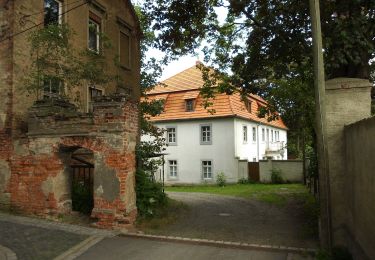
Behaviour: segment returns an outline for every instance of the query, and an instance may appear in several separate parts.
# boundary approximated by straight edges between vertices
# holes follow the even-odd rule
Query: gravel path
[[[251,243],[277,245],[312,248],[316,248],[319,245],[317,240],[306,235],[304,224],[304,219],[300,205],[294,201],[289,201],[286,206],[281,207],[258,201],[254,199],[250,200],[233,197],[208,194],[198,193],[168,192],[168,195],[173,199],[184,202],[188,206],[189,210],[173,224],[162,230],[155,232],[162,235],[166,235],[219,240],[244,242]]]

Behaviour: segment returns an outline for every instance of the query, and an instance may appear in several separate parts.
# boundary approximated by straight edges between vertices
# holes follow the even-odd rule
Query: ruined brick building
[[[93,1],[61,0],[0,0],[0,207],[25,213],[46,216],[70,213],[72,209],[72,182],[75,175],[92,185],[93,206],[90,217],[97,218],[96,226],[107,228],[125,228],[134,222],[137,212],[134,188],[135,184],[135,148],[138,137],[138,108],[137,104],[140,94],[140,49],[139,45],[141,34],[138,20],[130,0],[97,0]],[[46,100],[28,96],[22,88],[21,76],[25,71],[29,62],[27,55],[30,50],[27,38],[29,32],[51,21],[67,23],[75,31],[76,35],[73,45],[78,48],[98,49],[100,44],[99,39],[90,34],[89,26],[107,34],[113,45],[111,56],[118,54],[122,69],[121,74],[125,83],[125,89],[118,89],[115,85],[103,86],[80,86],[80,100],[82,105],[78,107],[59,99]]]

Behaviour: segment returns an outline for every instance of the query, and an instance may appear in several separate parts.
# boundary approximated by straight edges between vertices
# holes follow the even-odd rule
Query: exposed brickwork
[[[134,189],[135,179],[135,146],[138,135],[138,109],[136,104],[125,100],[105,99],[96,102],[92,124],[88,124],[87,118],[83,118],[84,123],[79,130],[79,118],[83,117],[78,111],[74,117],[69,109],[70,117],[62,117],[64,110],[56,110],[56,106],[61,109],[61,104],[51,104],[49,108],[44,104],[40,104],[30,109],[29,119],[34,125],[29,132],[30,137],[19,144],[11,159],[11,175],[9,189],[11,196],[11,205],[14,210],[21,211],[25,213],[41,215],[55,215],[59,213],[65,213],[71,210],[69,167],[67,160],[74,149],[85,148],[93,152],[95,156],[95,164],[105,165],[98,168],[99,174],[106,174],[106,171],[114,171],[116,179],[106,179],[94,173],[94,187],[97,187],[94,193],[94,208],[91,216],[98,219],[96,226],[103,228],[130,228],[134,222],[137,214]],[[111,187],[118,182],[118,193],[110,195],[116,198],[108,201],[107,194],[114,192],[107,187]],[[66,128],[55,129],[54,134],[50,132],[46,135],[44,129],[52,129],[57,124]],[[61,111],[58,113],[43,113],[46,111]]]

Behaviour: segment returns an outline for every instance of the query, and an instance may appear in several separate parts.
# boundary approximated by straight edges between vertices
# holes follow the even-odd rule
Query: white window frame
[[[63,2],[59,0],[52,0],[55,1],[58,5],[58,24],[61,25],[62,23],[63,6]],[[45,4],[45,0],[44,3],[42,4]],[[46,6],[42,7],[45,8],[45,7]]]
[[[177,179],[178,177],[178,161],[174,159],[170,159],[172,160],[168,160],[168,177],[172,179]],[[172,165],[171,162],[174,162]],[[172,169],[173,166],[173,171]]]
[[[201,169],[202,179],[205,180],[213,180],[213,160],[208,160],[208,159],[206,160],[202,160],[201,163]],[[208,168],[210,169],[210,177],[206,177],[205,176],[205,169]],[[209,164],[211,165],[203,165],[207,162],[211,163]],[[208,170],[207,172],[207,176],[208,176]]]
[[[246,144],[248,143],[248,129],[247,125],[243,125],[242,129],[243,137],[243,143]]]
[[[200,144],[203,145],[211,145],[212,143],[212,124],[201,124],[199,129],[200,133]],[[209,127],[209,131],[204,131],[203,128],[205,127]],[[204,139],[204,133],[206,133],[206,139],[205,141]],[[208,132],[209,134],[208,136],[207,134]],[[208,139],[210,140],[207,140]]]
[[[262,142],[265,142],[265,128],[262,128]]]
[[[100,35],[99,35],[101,31],[102,24],[89,17],[88,20],[88,41],[87,45],[89,50],[95,52],[95,53],[99,53],[100,51]],[[92,23],[96,25],[97,26],[96,29],[97,38],[96,41],[96,49],[94,49],[90,48],[90,23]]]
[[[274,140],[274,130],[271,130],[271,141],[273,144]]]
[[[252,141],[255,142],[257,141],[257,134],[256,127],[252,127]]]
[[[167,139],[166,137],[167,141],[167,144],[171,146],[176,146],[177,144],[177,127],[175,126],[168,126],[167,128],[166,126]],[[175,136],[172,136],[172,141],[170,141],[170,133],[169,129],[170,130],[173,129],[174,129],[174,133],[171,133],[173,135]]]
[[[269,130],[267,127],[266,132],[266,141],[268,144],[269,140]]]

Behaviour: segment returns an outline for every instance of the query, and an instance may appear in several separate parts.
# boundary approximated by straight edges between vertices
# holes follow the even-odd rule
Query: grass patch
[[[166,191],[177,192],[194,192],[207,193],[232,196],[250,199],[254,198],[260,201],[272,204],[279,206],[284,206],[287,202],[290,196],[295,196],[295,194],[302,194],[306,193],[306,189],[303,185],[299,184],[232,184],[222,187],[206,185],[186,186],[176,186],[166,187]]]
[[[188,206],[181,202],[168,198],[167,199],[167,203],[162,207],[158,208],[153,217],[146,217],[138,218],[136,223],[136,227],[141,230],[145,232],[151,232],[159,230],[164,228],[169,225],[174,223],[178,218],[182,214],[188,210]]]

